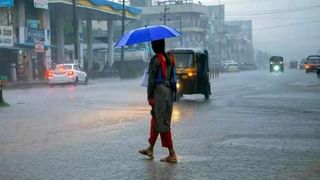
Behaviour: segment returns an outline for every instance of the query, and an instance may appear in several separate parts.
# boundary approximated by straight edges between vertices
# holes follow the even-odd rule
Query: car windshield
[[[320,57],[312,57],[308,58],[306,62],[310,64],[320,64]]]
[[[174,54],[174,55],[176,62],[176,66],[177,68],[181,68],[192,67],[193,65],[193,54],[187,54],[178,53]]]
[[[72,69],[72,65],[63,65],[59,64],[61,65],[57,65],[56,64],[55,71],[58,70],[62,70],[60,69],[67,70]]]
[[[281,57],[274,57],[270,58],[270,61],[273,62],[278,63],[283,61],[283,58]]]

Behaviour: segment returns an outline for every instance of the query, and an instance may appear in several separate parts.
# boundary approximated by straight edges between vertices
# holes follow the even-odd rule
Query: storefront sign
[[[27,27],[30,28],[38,29],[40,26],[40,20],[31,19],[27,19],[26,21],[27,23]]]
[[[13,42],[13,28],[9,26],[0,26],[0,46],[11,47],[12,47],[14,43]]]
[[[34,48],[35,52],[40,52],[41,53],[45,51],[44,43],[42,42],[37,42],[35,45],[35,50]]]
[[[34,0],[34,6],[35,8],[48,9],[48,0]]]
[[[27,28],[26,33],[26,39],[27,37],[26,41],[29,42],[30,42],[33,43],[31,42],[44,41],[45,39],[45,31],[43,29]]]
[[[0,7],[13,7],[14,5],[14,0],[0,0]]]

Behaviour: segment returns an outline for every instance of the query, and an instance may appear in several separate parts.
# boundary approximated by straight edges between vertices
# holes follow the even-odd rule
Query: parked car
[[[311,72],[315,72],[319,69],[317,68],[320,68],[320,55],[311,55],[309,56],[308,56],[304,65],[305,71],[307,73]]]
[[[87,73],[82,70],[79,65],[73,64],[57,64],[54,69],[49,71],[48,74],[48,83],[51,84],[57,84],[70,83],[77,84],[80,82],[84,83],[88,83],[88,80]]]

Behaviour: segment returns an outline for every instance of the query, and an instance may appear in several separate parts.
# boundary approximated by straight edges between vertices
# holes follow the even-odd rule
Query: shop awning
[[[0,47],[0,50],[3,50],[1,49],[6,50],[19,51],[20,49],[20,48],[13,46],[15,47]]]
[[[18,47],[24,48],[31,49],[35,48],[35,43],[20,43],[15,45]],[[52,45],[44,45],[45,48],[56,48],[56,46]]]
[[[117,20],[121,20],[122,16],[122,4],[110,1],[104,0],[78,0],[77,3],[77,7],[78,15],[82,18],[87,18],[85,17],[88,13],[96,20],[110,19]],[[59,11],[65,11],[65,13],[72,13],[72,1],[70,0],[48,0],[49,5],[49,9],[59,9]],[[138,19],[140,14],[142,13],[142,10],[138,8],[130,6],[125,6],[126,15],[125,16],[126,19]],[[84,17],[81,16],[84,15]]]

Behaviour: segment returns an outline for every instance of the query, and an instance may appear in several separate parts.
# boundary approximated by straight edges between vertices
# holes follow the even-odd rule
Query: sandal
[[[176,155],[170,155],[162,159],[160,159],[161,162],[176,163],[178,162],[177,159]]]
[[[148,156],[150,159],[153,159],[153,152],[151,152],[147,150],[139,150],[139,152],[140,154]]]

